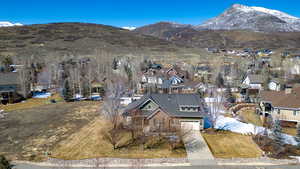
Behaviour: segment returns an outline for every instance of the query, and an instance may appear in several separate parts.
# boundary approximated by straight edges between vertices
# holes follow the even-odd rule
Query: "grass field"
[[[254,158],[262,156],[262,152],[258,146],[253,141],[251,136],[248,136],[237,134],[230,132],[218,132],[216,133],[211,133],[213,134],[205,133],[202,134],[213,154],[216,158]]]
[[[180,157],[186,157],[186,153],[184,149],[180,149],[176,151],[171,151],[168,144],[164,144],[158,147],[151,149],[143,149],[141,145],[128,146],[115,150],[114,151],[112,145],[108,141],[104,139],[101,133],[103,127],[107,126],[104,120],[98,118],[65,140],[53,149],[52,153],[52,157],[71,160],[91,158],[99,157],[134,158],[157,158]],[[124,137],[120,140],[118,144],[121,145],[126,144],[130,138],[129,133],[124,133]]]
[[[248,109],[243,111],[242,112],[241,110],[239,115],[242,119],[242,120],[246,122],[247,123],[251,123],[257,126],[263,126],[263,124],[258,114],[255,113],[255,109]]]
[[[51,104],[50,101],[51,100],[53,99],[57,101],[58,102],[62,102],[63,100],[59,94],[55,94],[48,98],[31,98],[22,102],[13,104],[9,104],[5,105],[0,104],[0,110],[3,109],[5,111],[22,110],[27,109],[34,108],[48,104]]]

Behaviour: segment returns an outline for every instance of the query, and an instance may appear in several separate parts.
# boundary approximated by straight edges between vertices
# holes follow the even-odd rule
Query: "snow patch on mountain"
[[[243,30],[247,30],[267,32],[291,32],[300,31],[300,18],[295,17],[283,12],[276,10],[253,6],[247,6],[239,4],[234,4],[233,6],[225,11],[220,15],[205,22],[201,25],[195,27],[198,29],[225,30],[236,30],[238,29]]]
[[[18,23],[13,23],[6,21],[0,21],[0,27],[6,27],[17,26],[21,26],[24,24]]]
[[[250,7],[242,5],[234,5],[233,7],[238,9],[244,12],[261,12],[275,16],[285,21],[289,22],[294,20],[298,20],[300,18],[295,17],[283,12],[277,10],[269,9],[262,7],[258,7],[254,6]]]
[[[137,28],[135,27],[126,26],[121,28],[129,30],[132,31],[130,30],[135,30]]]

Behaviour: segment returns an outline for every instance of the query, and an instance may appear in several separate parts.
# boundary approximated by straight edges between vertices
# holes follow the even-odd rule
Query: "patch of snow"
[[[23,26],[23,24],[19,23],[13,23],[5,21],[0,21],[0,27],[5,27],[18,26]]]
[[[245,13],[252,12],[260,12],[271,15],[278,17],[278,18],[283,20],[287,22],[292,22],[299,21],[299,18],[295,17],[283,12],[277,10],[269,9],[262,7],[261,7],[251,6],[253,7],[242,5],[237,4],[233,6],[235,8],[243,12],[247,12]]]
[[[48,92],[44,93],[42,93],[36,92],[38,93],[34,93],[33,98],[46,98],[51,97],[52,94]]]
[[[256,125],[241,122],[233,118],[221,116],[218,117],[215,127],[217,129],[219,129],[231,131],[236,133],[247,134],[262,134],[265,130],[265,128],[264,127],[254,126]],[[293,136],[286,134],[282,134],[284,141],[286,144],[297,145],[297,142]],[[268,130],[268,135],[272,135],[272,131]]]
[[[282,17],[292,19],[300,19],[296,17],[295,17],[283,12],[277,10],[269,9],[261,7],[254,7],[256,6],[252,7],[251,8],[257,11],[262,12],[273,15],[280,17]]]
[[[127,27],[128,26],[124,27],[121,28],[129,30],[131,31],[136,29],[136,27],[129,27],[131,26]]]

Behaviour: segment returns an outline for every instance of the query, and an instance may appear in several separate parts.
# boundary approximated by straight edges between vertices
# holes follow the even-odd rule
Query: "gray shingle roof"
[[[261,75],[257,75],[252,74],[248,75],[248,76],[250,80],[250,83],[254,84],[252,83],[256,84],[260,84],[264,83],[264,77]]]
[[[132,103],[127,106],[126,110],[130,110],[135,108],[139,108],[145,102],[150,99],[156,103],[160,108],[166,112],[171,114],[171,116],[180,117],[202,117],[205,115],[203,107],[204,102],[203,101],[198,94],[157,94],[151,93],[153,94],[148,94],[144,96],[139,100],[136,101]],[[192,112],[180,111],[180,106],[195,106],[200,107],[200,111]],[[152,113],[145,113],[146,116]]]
[[[19,84],[19,82],[18,73],[10,72],[8,73],[0,73],[0,85],[6,85]]]

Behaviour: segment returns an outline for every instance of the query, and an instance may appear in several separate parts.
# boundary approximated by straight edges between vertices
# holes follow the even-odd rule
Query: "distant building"
[[[247,86],[252,89],[257,89],[262,90],[263,88],[264,81],[264,77],[262,75],[250,74],[246,76],[242,82],[242,84]]]
[[[22,93],[21,82],[19,76],[19,74],[14,72],[11,72],[7,73],[0,73],[0,99],[1,103],[5,104],[8,103],[13,103],[19,101],[23,98]],[[28,90],[29,92],[29,89]]]

